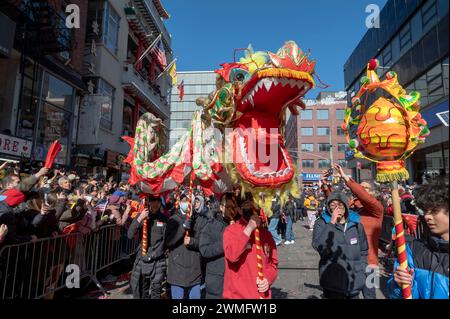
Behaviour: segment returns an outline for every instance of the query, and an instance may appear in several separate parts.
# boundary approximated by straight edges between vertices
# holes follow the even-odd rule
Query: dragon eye
[[[232,70],[230,74],[230,79],[232,79],[234,81],[243,82],[247,81],[250,76],[250,74],[246,70],[238,68],[236,68]]]
[[[236,76],[236,80],[239,81],[243,81],[245,79],[245,75],[241,73],[238,73]]]

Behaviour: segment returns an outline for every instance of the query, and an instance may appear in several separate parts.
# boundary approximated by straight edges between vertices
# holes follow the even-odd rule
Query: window
[[[104,21],[103,30],[103,43],[111,50],[116,54],[118,49],[118,41],[119,27],[120,17],[107,1],[105,1]]]
[[[441,64],[438,64],[429,71],[427,73],[427,82],[428,88],[429,102],[430,104],[438,100],[444,96],[444,91]]]
[[[336,119],[340,120],[344,120],[345,116],[345,110],[343,109],[337,109],[336,112]]]
[[[387,72],[390,67],[392,67],[392,53],[391,44],[389,44],[383,51],[381,55],[382,61],[382,66],[383,68],[381,72],[383,73],[383,74]]]
[[[313,128],[307,127],[303,127],[305,128],[301,128],[301,136],[313,136]]]
[[[419,41],[422,37],[423,36],[422,23],[422,16],[420,11],[419,10],[414,16],[411,21],[411,29],[412,45],[413,45]]]
[[[331,144],[325,143],[319,143],[318,146],[318,151],[321,152],[329,152],[331,148],[330,145]]]
[[[331,167],[331,163],[330,160],[328,160],[320,159],[319,161],[318,159],[319,169],[323,169]]]
[[[329,114],[328,110],[317,110],[317,119],[320,120],[328,120],[329,118]]]
[[[124,100],[123,114],[122,123],[122,134],[125,136],[132,136],[134,132],[133,131],[133,105],[126,100]]]
[[[314,144],[302,144],[302,152],[313,152],[314,150]]]
[[[312,110],[302,110],[300,114],[302,120],[312,120]]]
[[[337,127],[337,135],[340,136],[345,136],[346,134],[345,129],[344,131],[341,127]]]
[[[345,152],[347,149],[347,144],[344,143],[344,144],[339,143],[338,146],[338,152]]]
[[[443,68],[444,90],[446,92],[444,93],[447,97],[449,94],[449,58],[446,58],[443,62],[442,66]]]
[[[97,88],[97,93],[102,94],[105,98],[104,102],[101,105],[101,112],[100,123],[101,127],[112,130],[112,125],[113,109],[112,111],[114,100],[114,95],[115,89],[105,81],[99,78]]]
[[[341,167],[346,168],[347,168],[347,161],[344,159],[340,159],[342,160],[338,160],[338,163]]]
[[[318,127],[317,130],[317,135],[320,136],[329,136],[330,134],[330,128],[328,127]]]
[[[302,167],[305,168],[314,168],[314,160],[302,160]]]
[[[411,46],[412,42],[411,33],[410,23],[408,23],[400,32],[399,36],[400,44],[400,49],[402,53],[406,52]]]
[[[431,0],[424,4],[422,8],[422,20],[423,32],[425,33],[429,30],[436,24],[437,20],[437,9],[435,0]]]
[[[72,112],[73,104],[73,94],[74,92],[73,87],[53,76],[45,72],[44,78],[43,89],[43,95],[47,102]]]

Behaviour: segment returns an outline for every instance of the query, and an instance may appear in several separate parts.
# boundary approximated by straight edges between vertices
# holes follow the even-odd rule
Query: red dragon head
[[[249,53],[239,63],[229,64],[224,64],[224,69],[215,72],[227,75],[227,81],[234,83],[235,91],[235,104],[237,115],[234,125],[233,147],[234,153],[233,158],[237,171],[244,181],[254,187],[277,188],[292,181],[295,173],[293,164],[289,153],[286,149],[282,132],[285,124],[285,112],[288,107],[292,113],[297,114],[296,106],[304,107],[301,99],[315,84],[312,76],[316,62],[308,60],[308,55],[303,53],[294,41],[288,41],[276,54],[263,52]]]

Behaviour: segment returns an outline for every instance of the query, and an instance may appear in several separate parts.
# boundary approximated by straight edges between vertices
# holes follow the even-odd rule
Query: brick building
[[[330,154],[333,161],[341,165],[346,169],[345,151],[348,149],[345,134],[340,127],[343,121],[346,104],[346,92],[321,92],[315,100],[305,100],[306,109],[301,111],[300,116],[294,116],[290,115],[286,125],[286,146],[298,168],[303,184],[311,184],[319,181],[321,172],[326,169],[330,168]]]

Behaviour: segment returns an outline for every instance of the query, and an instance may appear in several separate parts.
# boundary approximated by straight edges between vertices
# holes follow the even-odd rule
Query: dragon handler
[[[161,198],[150,194],[149,201],[149,207],[143,207],[141,213],[134,218],[128,232],[128,238],[133,239],[138,232],[143,229],[142,241],[139,246],[130,281],[130,285],[135,299],[161,299],[162,285],[165,278],[167,268],[165,254],[164,240],[167,222],[167,217],[161,213]]]

